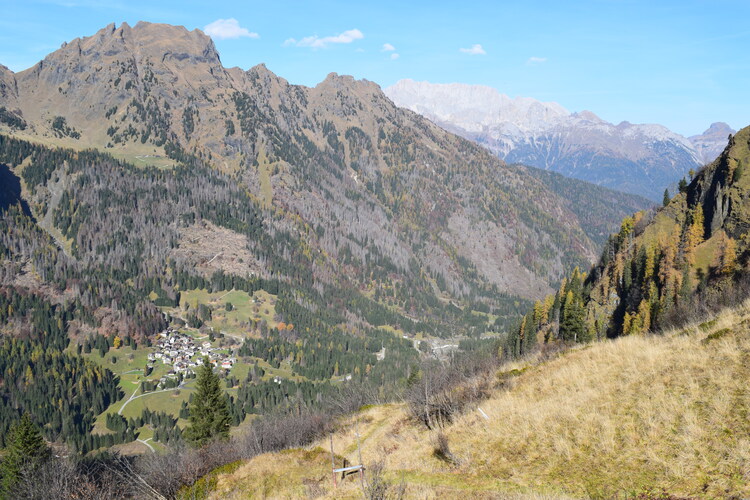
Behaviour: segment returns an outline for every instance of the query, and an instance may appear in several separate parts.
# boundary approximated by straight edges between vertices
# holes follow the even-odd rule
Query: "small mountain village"
[[[210,341],[204,341],[200,343],[192,337],[171,327],[159,334],[155,352],[149,353],[148,358],[149,363],[152,367],[158,360],[167,365],[172,365],[172,370],[167,374],[167,378],[179,374],[190,376],[194,374],[196,368],[204,363],[205,357],[215,367],[225,370],[231,370],[237,360],[223,349],[212,347]]]

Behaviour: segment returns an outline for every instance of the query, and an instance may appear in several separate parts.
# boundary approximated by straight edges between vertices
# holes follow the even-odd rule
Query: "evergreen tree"
[[[666,207],[670,202],[671,198],[668,189],[665,189],[663,199],[663,206]]]
[[[1,480],[0,485],[0,494],[2,498],[14,498],[13,491],[23,472],[47,459],[50,455],[50,451],[39,430],[34,424],[28,414],[24,414],[18,423],[12,428],[9,441],[4,458],[0,467]]]
[[[585,311],[579,297],[574,296],[573,291],[569,291],[566,296],[563,306],[563,313],[560,328],[560,337],[565,341],[578,341],[584,338],[585,329],[584,320]]]
[[[190,417],[190,426],[185,433],[187,440],[199,447],[214,439],[219,438],[228,438],[231,419],[226,394],[221,390],[219,377],[215,374],[207,356],[199,371],[196,384],[197,388],[189,409]]]

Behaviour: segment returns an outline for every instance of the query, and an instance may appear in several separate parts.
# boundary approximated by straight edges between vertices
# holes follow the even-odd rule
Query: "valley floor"
[[[378,463],[383,466],[382,480],[390,484],[391,494],[403,487],[406,498],[615,498],[748,498],[750,490],[750,304],[724,313],[707,322],[660,336],[631,336],[615,341],[588,345],[542,363],[527,362],[504,368],[493,396],[443,429],[452,461],[446,461],[437,451],[438,435],[410,420],[405,405],[389,405],[367,408],[342,422],[334,438],[337,466],[346,458],[349,464],[357,463],[356,430],[358,426],[367,479],[372,483]],[[362,498],[358,476],[349,476],[335,490],[332,484],[330,446],[327,437],[307,448],[259,456],[239,466],[234,472],[216,476],[212,498]]]

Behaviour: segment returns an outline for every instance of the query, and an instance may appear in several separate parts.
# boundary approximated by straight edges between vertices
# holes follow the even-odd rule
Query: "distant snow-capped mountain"
[[[423,115],[447,129],[487,147],[508,162],[522,163],[553,171],[608,187],[660,200],[666,187],[675,183],[690,170],[705,163],[703,154],[712,155],[714,142],[699,151],[690,140],[660,125],[623,122],[617,125],[604,121],[590,111],[571,113],[559,104],[522,97],[511,98],[490,87],[464,84],[435,84],[410,80],[402,80],[385,90],[386,95],[398,105]]]

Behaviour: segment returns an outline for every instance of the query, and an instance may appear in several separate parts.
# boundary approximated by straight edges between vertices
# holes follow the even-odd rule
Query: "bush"
[[[434,446],[433,455],[437,458],[451,464],[456,465],[458,462],[456,458],[450,450],[447,436],[441,431],[438,431],[434,438]]]
[[[493,381],[493,375],[498,363],[497,358],[491,357],[460,356],[455,358],[447,365],[432,361],[425,362],[421,369],[421,377],[408,388],[405,397],[411,416],[421,422],[429,429],[439,428],[452,421],[454,417],[465,409],[467,405],[488,397]]]
[[[376,500],[399,499],[404,498],[405,492],[405,485],[402,480],[400,484],[395,485],[385,479],[384,474],[385,469],[383,460],[381,460],[368,467],[366,475],[367,483],[365,490],[365,497],[369,500]]]

